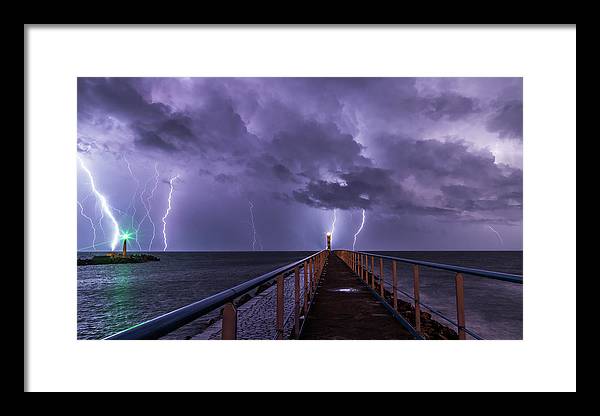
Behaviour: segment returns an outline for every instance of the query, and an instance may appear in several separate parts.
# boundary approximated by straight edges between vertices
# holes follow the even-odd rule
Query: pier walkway
[[[316,291],[315,300],[303,328],[300,339],[318,340],[341,340],[345,339],[354,340],[377,339],[377,340],[392,339],[401,340],[414,338],[386,309],[381,303],[376,300],[366,284],[360,281],[355,273],[334,253],[330,252]]]
[[[206,298],[136,325],[106,338],[116,340],[159,339],[212,313],[219,313],[220,320],[193,339],[271,339],[344,340],[479,339],[483,338],[466,326],[464,280],[465,275],[522,285],[524,276],[372,253],[343,250],[331,251],[328,233],[328,249],[320,251]],[[454,276],[456,317],[449,317],[420,300],[420,267],[444,271]],[[409,265],[412,269],[412,294],[402,290],[398,283],[397,264]],[[385,262],[392,268],[386,269]]]

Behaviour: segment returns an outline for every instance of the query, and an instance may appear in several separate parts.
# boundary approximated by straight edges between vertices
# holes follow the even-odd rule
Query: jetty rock
[[[97,265],[118,264],[141,263],[149,262],[154,261],[158,261],[161,259],[153,255],[145,254],[134,254],[125,256],[118,254],[111,254],[107,255],[99,256],[94,256],[91,258],[77,258],[77,266]]]

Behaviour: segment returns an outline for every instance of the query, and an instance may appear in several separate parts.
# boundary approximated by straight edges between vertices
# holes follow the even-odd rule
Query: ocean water
[[[465,320],[467,328],[486,339],[503,340],[523,340],[523,285],[500,281],[464,274]],[[522,251],[426,251],[422,252],[374,252],[385,255],[483,269],[493,271],[522,275],[523,263]],[[431,307],[456,322],[455,281],[455,273],[421,266],[419,274],[421,302]],[[398,281],[400,289],[413,296],[412,265],[398,263]],[[391,285],[391,262],[384,262],[384,277]],[[455,329],[452,325],[435,317],[435,319]],[[376,258],[375,271],[379,274],[379,265]],[[411,300],[400,295],[399,299]]]
[[[155,254],[162,259],[158,262],[116,265],[78,266],[77,281],[78,304],[77,315],[77,327],[78,339],[100,339],[139,323],[206,297],[284,265],[307,256],[311,252],[160,252]],[[465,302],[467,326],[487,339],[522,339],[522,305],[523,301],[522,286],[465,275]],[[518,274],[522,274],[522,252],[472,252],[380,252],[383,254]],[[421,267],[421,301],[454,319],[456,312],[454,300],[454,275],[450,272],[437,271]],[[412,294],[412,275],[409,267],[401,265],[399,269],[399,285],[402,290]],[[386,281],[391,277],[390,264],[385,264]],[[97,253],[79,253],[77,257],[87,257]]]
[[[160,252],[151,254],[159,256],[161,261],[135,264],[78,266],[77,277],[78,313],[77,320],[78,339],[100,339],[144,321],[212,295],[277,268],[310,255],[313,252]],[[86,253],[78,252],[78,257],[89,257],[103,253]]]

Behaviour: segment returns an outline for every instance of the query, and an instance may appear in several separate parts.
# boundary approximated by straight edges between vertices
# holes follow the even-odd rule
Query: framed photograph
[[[574,390],[575,339],[556,339],[551,328],[575,325],[575,276],[569,263],[575,261],[575,26],[519,27],[344,26],[340,27],[82,26],[26,26],[28,266],[26,280],[26,390],[406,391]],[[368,369],[357,369],[359,362],[376,357],[383,365],[374,371],[388,381],[376,386],[356,384]],[[221,376],[252,362],[262,366],[226,383]],[[550,355],[556,364],[556,376],[539,381],[539,369]],[[556,293],[566,313],[548,319]],[[316,367],[308,385],[300,374],[307,361]],[[196,371],[215,375],[198,384],[192,375]],[[393,378],[399,371],[416,375],[412,381]],[[563,227],[547,227],[548,219],[566,221]],[[417,383],[435,368],[437,379]],[[560,240],[561,262],[553,256]],[[135,369],[150,366],[153,375]],[[59,350],[64,359],[49,359]],[[49,384],[50,374],[62,374]]]

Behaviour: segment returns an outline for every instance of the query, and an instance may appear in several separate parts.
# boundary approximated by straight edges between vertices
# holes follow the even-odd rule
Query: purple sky
[[[169,179],[179,175],[173,182],[172,203],[166,222],[168,250],[253,250],[316,250],[322,248],[336,212],[333,248],[351,248],[365,209],[366,222],[356,241],[356,250],[475,250],[522,249],[522,78],[78,78],[78,155],[93,175],[96,188],[105,197],[121,229],[139,229],[133,247],[148,250],[154,229],[145,212],[148,207],[155,231],[152,250],[164,250],[163,220],[168,205]],[[98,250],[108,250],[114,226],[106,215],[102,218],[101,202],[92,191],[86,172],[78,164],[78,248],[87,250],[93,241],[93,222]],[[154,181],[155,166],[160,174],[153,196]]]

